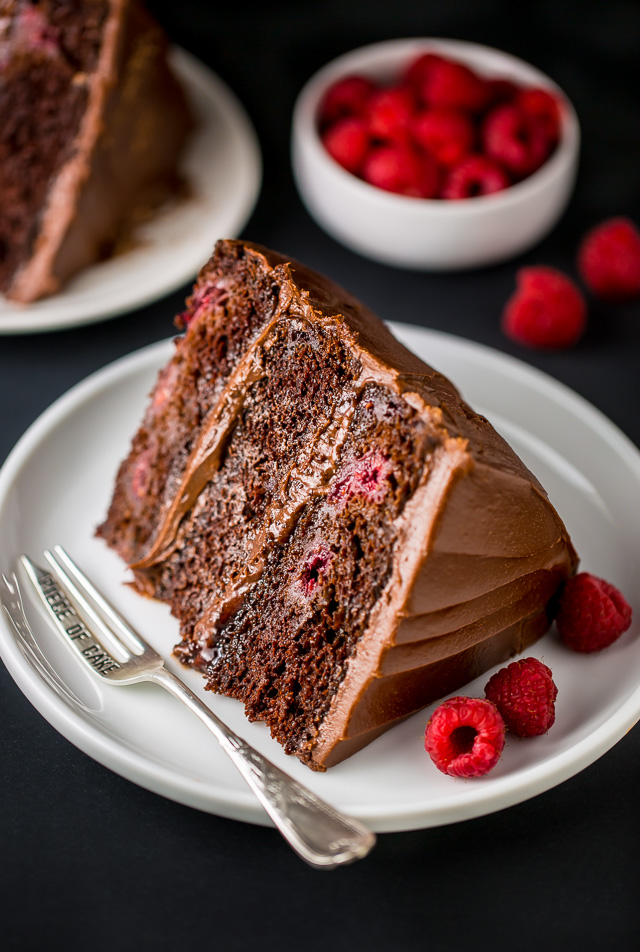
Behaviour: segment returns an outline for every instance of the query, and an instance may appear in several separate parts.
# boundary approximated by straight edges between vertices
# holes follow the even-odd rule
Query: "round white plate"
[[[170,61],[182,83],[197,120],[197,126],[188,144],[181,169],[192,196],[166,206],[135,232],[135,245],[130,250],[84,270],[68,283],[58,294],[29,305],[18,305],[0,296],[0,333],[18,333],[55,330],[98,321],[142,306],[165,295],[192,279],[209,257],[217,239],[237,236],[250,216],[259,193],[262,173],[261,155],[257,138],[244,109],[229,88],[202,63],[182,49],[173,48]]]
[[[547,736],[524,740],[509,736],[501,761],[491,773],[476,781],[455,780],[439,773],[423,751],[423,733],[431,709],[420,712],[326,774],[312,773],[295,759],[286,757],[263,725],[247,723],[240,703],[202,691],[202,676],[188,670],[182,675],[218,714],[258,749],[341,809],[368,822],[378,831],[405,830],[447,823],[495,811],[544,791],[590,764],[616,742],[640,717],[640,642],[637,619],[630,630],[602,654],[580,656],[561,646],[553,630],[530,651],[551,666],[559,689],[556,723]],[[118,462],[126,453],[157,372],[172,351],[164,341],[124,358],[89,378],[55,403],[27,432],[0,471],[0,572],[9,573],[22,552],[38,560],[43,549],[60,542],[126,616],[167,658],[177,638],[177,625],[164,606],[141,598],[122,584],[127,570],[92,532],[105,515]],[[450,376],[472,403],[489,416],[544,484],[572,534],[584,568],[617,584],[631,601],[639,619],[640,455],[628,439],[594,408],[559,383],[520,362],[455,337],[400,325],[395,330],[414,351]],[[21,653],[4,614],[0,623],[0,648],[7,667],[31,703],[67,738],[98,761],[155,792],[212,813],[258,823],[268,823],[262,809],[211,736],[191,713],[153,684],[118,687],[100,682],[84,669],[41,616],[33,602],[27,602],[27,614],[41,650],[40,657]],[[487,674],[459,693],[482,695]],[[171,659],[168,666],[179,672],[179,664]]]

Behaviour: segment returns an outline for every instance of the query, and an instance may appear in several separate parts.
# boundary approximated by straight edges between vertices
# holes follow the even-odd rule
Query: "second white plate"
[[[360,817],[378,831],[404,830],[447,823],[502,809],[547,789],[583,769],[613,745],[640,718],[640,558],[640,453],[602,414],[566,388],[522,363],[475,344],[434,332],[396,325],[395,332],[419,355],[449,375],[473,405],[487,414],[541,480],[567,524],[585,568],[617,584],[632,602],[636,621],[619,641],[600,655],[578,655],[564,648],[552,631],[530,651],[551,666],[559,689],[556,723],[546,736],[524,740],[509,736],[503,756],[493,772],[477,781],[454,780],[439,773],[423,751],[423,734],[430,708],[411,718],[326,774],[315,774],[282,752],[262,724],[248,724],[239,703],[204,692],[202,677],[168,662],[230,726],[267,756],[347,813]],[[38,561],[43,548],[62,543],[129,620],[168,658],[177,637],[177,624],[164,606],[143,599],[122,585],[127,572],[117,557],[92,535],[106,511],[117,466],[127,450],[156,374],[172,351],[168,341],[143,350],[100,371],[55,403],[24,436],[0,472],[0,572],[9,573],[22,552]],[[22,652],[7,620],[0,611],[0,648],[5,664],[28,699],[68,739],[104,765],[155,792],[212,813],[262,824],[268,822],[256,800],[205,728],[189,712],[155,686],[145,684],[122,688],[96,682],[79,664],[30,603],[26,609],[39,646],[37,655]],[[459,692],[481,696],[488,674]]]
[[[251,214],[259,193],[262,171],[261,156],[257,138],[245,111],[231,90],[208,68],[184,50],[173,48],[172,64],[183,85],[197,122],[182,164],[182,171],[192,196],[167,206],[136,231],[134,246],[128,251],[86,269],[75,277],[57,294],[26,306],[14,304],[0,295],[0,334],[48,331],[94,322],[140,307],[169,293],[192,279],[209,257],[218,238],[231,238],[238,235]]]

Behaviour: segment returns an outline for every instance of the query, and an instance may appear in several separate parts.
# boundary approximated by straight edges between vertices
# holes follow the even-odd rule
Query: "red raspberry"
[[[503,168],[490,159],[480,155],[472,155],[464,159],[457,165],[452,168],[446,180],[442,190],[442,197],[446,199],[465,199],[494,193],[502,190],[509,186],[510,180]]]
[[[420,157],[409,147],[402,145],[376,147],[370,151],[364,165],[363,172],[364,179],[371,184],[385,190],[409,196],[427,198],[436,197],[439,187],[439,171],[435,162],[426,156]]]
[[[551,145],[543,130],[531,118],[525,111],[514,105],[507,104],[495,107],[485,118],[482,128],[482,138],[486,154],[503,165],[519,179],[529,175],[541,166],[550,153]]]
[[[333,555],[326,546],[322,545],[307,556],[300,575],[298,578],[298,583],[303,592],[306,596],[311,597],[319,586],[324,580],[330,568],[333,557]]]
[[[431,70],[435,63],[441,62],[443,58],[439,55],[434,53],[425,53],[414,59],[406,70],[401,79],[401,84],[410,90],[415,96],[419,98],[424,88]]]
[[[422,100],[431,108],[444,109],[454,109],[475,113],[481,111],[486,105],[488,98],[488,91],[486,82],[470,69],[461,63],[440,58],[431,63],[425,75],[421,91]]]
[[[474,138],[474,127],[469,118],[461,113],[450,110],[430,110],[417,113],[410,124],[410,131],[416,144],[426,150],[441,164],[448,166],[457,164],[470,152]]]
[[[393,471],[392,465],[387,457],[378,450],[373,450],[358,458],[346,466],[343,472],[334,485],[328,497],[329,501],[337,506],[339,511],[345,508],[354,496],[361,496],[375,504],[381,503],[387,495]]]
[[[402,139],[406,135],[413,110],[413,101],[409,92],[405,89],[398,87],[377,90],[371,96],[368,103],[368,116],[371,136],[384,140]]]
[[[228,296],[228,289],[212,284],[205,284],[199,287],[194,287],[193,295],[187,300],[188,308],[177,316],[175,323],[182,330],[205,313],[209,312],[225,302]]]
[[[531,88],[520,91],[516,100],[516,105],[530,116],[535,125],[541,130],[550,143],[556,144],[559,138],[561,116],[559,102],[553,94],[546,90],[537,88]]]
[[[420,197],[430,199],[439,197],[441,182],[441,170],[438,164],[434,159],[427,155],[422,155],[419,160],[418,191]]]
[[[640,294],[640,234],[634,223],[625,218],[619,217],[604,222],[589,232],[581,243],[578,254],[578,267],[585,283],[597,295],[613,301],[623,301],[632,299]]]
[[[425,731],[425,749],[438,769],[451,776],[468,778],[482,776],[495,766],[503,750],[505,738],[505,724],[497,708],[489,700],[456,696],[442,703],[433,713]]]
[[[346,117],[336,121],[321,136],[324,146],[333,159],[350,172],[357,173],[361,170],[368,151],[370,142],[367,122],[363,119],[355,117]]]
[[[611,584],[588,573],[581,573],[568,580],[560,596],[559,609],[556,619],[556,625],[561,638],[568,647],[580,652],[589,652],[598,651],[610,645],[630,627],[632,614],[631,607],[619,591]]]
[[[499,103],[513,102],[516,98],[520,88],[510,80],[503,78],[487,79],[488,105],[495,105]]]
[[[521,737],[529,737],[546,733],[555,721],[555,702],[558,692],[550,669],[535,658],[527,658],[512,662],[492,676],[485,688],[485,696],[499,709],[508,730]]]
[[[401,146],[381,146],[371,150],[364,165],[363,176],[366,181],[377,187],[388,191],[409,194],[417,181],[417,156],[408,148]]]
[[[366,112],[368,100],[375,87],[373,82],[368,78],[356,74],[347,76],[336,82],[326,91],[319,110],[319,118],[321,129],[345,116],[363,116]]]
[[[548,267],[538,266],[519,270],[517,277],[517,290],[505,306],[502,319],[503,331],[513,340],[536,348],[564,348],[575,344],[584,332],[586,325],[586,305],[582,294],[568,277],[555,269]]]

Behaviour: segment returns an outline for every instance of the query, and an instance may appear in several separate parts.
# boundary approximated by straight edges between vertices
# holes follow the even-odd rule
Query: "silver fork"
[[[269,761],[232,731],[177,677],[164,666],[164,660],[124,619],[107,601],[59,545],[43,553],[51,569],[43,569],[23,554],[21,561],[55,628],[82,661],[97,676],[115,685],[125,685],[147,680],[160,685],[188,706],[212,732],[245,779],[280,832],[297,853],[310,865],[321,868],[333,868],[364,857],[375,844],[375,835],[357,820],[343,815]]]

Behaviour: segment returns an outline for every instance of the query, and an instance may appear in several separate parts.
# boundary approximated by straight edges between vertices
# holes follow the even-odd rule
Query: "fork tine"
[[[97,608],[91,601],[91,594],[85,587],[83,583],[82,574],[77,570],[81,577],[74,577],[58,560],[50,550],[45,550],[44,555],[54,577],[63,588],[73,603],[80,617],[90,629],[95,637],[105,642],[105,646],[118,656],[118,660],[125,662],[140,653],[129,648],[126,640],[120,638],[117,632],[110,627],[106,618],[102,617]]]
[[[125,640],[125,644],[130,643],[134,653],[143,653],[152,649],[148,643],[128,623],[96,588],[93,584],[75,563],[63,547],[55,544],[54,551],[57,564],[60,569],[60,562],[65,567],[86,599],[93,602],[95,606]],[[113,631],[114,637],[117,631]]]

